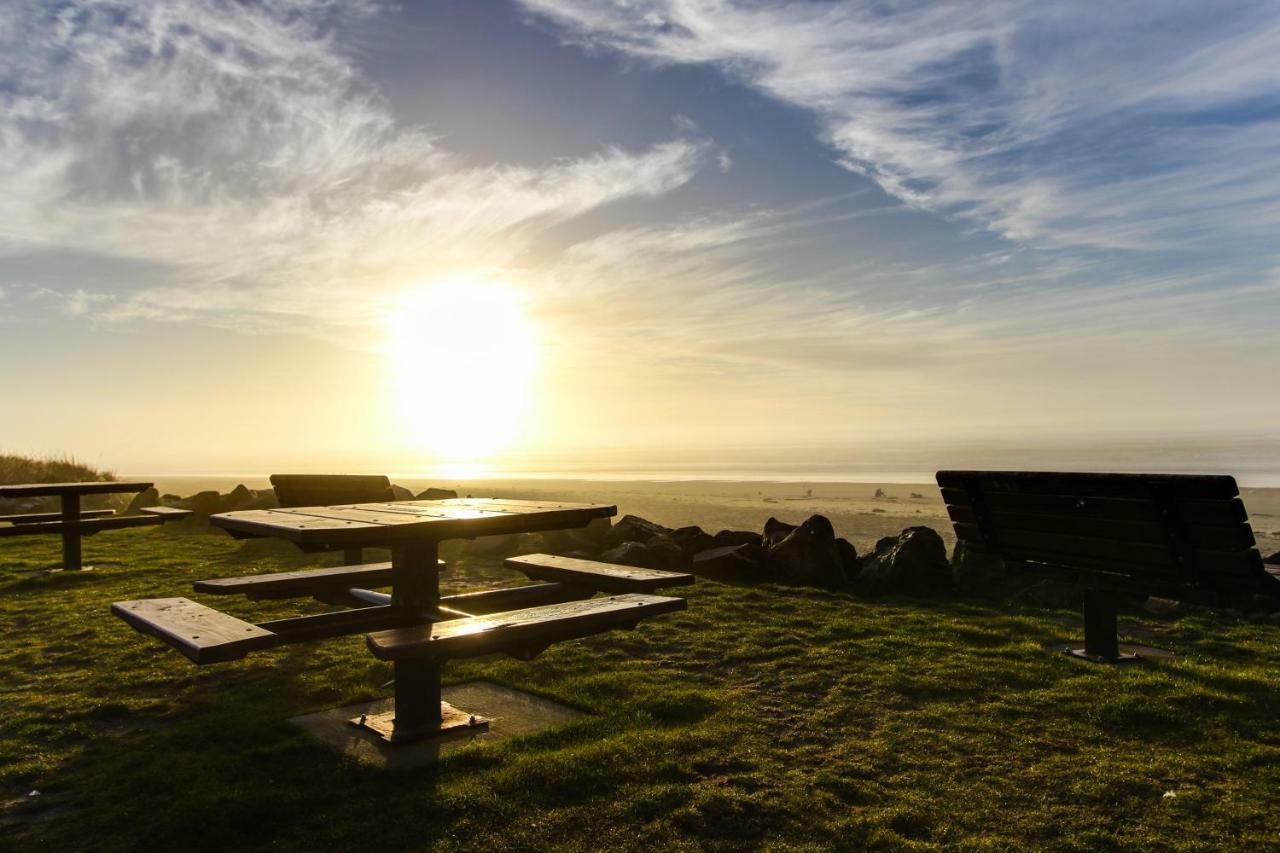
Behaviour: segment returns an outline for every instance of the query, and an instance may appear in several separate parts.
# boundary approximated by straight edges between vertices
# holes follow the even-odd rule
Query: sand
[[[462,495],[616,503],[620,514],[635,514],[671,527],[696,524],[711,532],[726,528],[759,530],[771,515],[794,524],[813,514],[823,514],[831,520],[838,534],[850,539],[861,552],[869,549],[877,539],[915,525],[927,525],[939,531],[951,547],[954,537],[936,486],[916,483],[801,483],[705,481],[625,481],[517,479],[453,481],[398,479],[399,483],[417,492],[429,486],[454,488]],[[1263,555],[1280,550],[1280,488],[1246,488],[1241,492]],[[251,488],[267,488],[267,478],[173,477],[149,476],[162,491],[186,495],[208,488],[226,493],[240,481]],[[883,490],[887,497],[875,498],[876,489]]]

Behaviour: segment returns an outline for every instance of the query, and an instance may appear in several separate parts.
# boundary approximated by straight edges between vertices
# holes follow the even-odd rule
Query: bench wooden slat
[[[150,482],[110,481],[89,481],[87,482],[74,482],[0,485],[0,497],[10,498],[25,497],[127,493],[144,491],[154,485]]]
[[[1161,544],[1167,543],[1167,535],[1164,525],[1155,521],[1119,520],[1102,517],[1081,517],[1070,515],[1042,515],[992,510],[988,513],[992,523],[1001,529],[1089,536],[1094,535],[1128,541]],[[1212,550],[1226,550],[1252,547],[1256,544],[1252,529],[1246,524],[1204,526],[1190,523],[1187,527],[1189,541],[1197,547]],[[978,513],[972,506],[948,506],[948,514],[953,522],[974,525],[978,523]]]
[[[192,510],[175,507],[160,505],[155,506],[141,507],[139,511],[142,513],[159,517],[163,520],[168,521],[174,521],[184,519],[192,515]]]
[[[974,478],[981,479],[984,493],[1051,495],[1143,500],[1151,497],[1153,482],[1165,486],[1176,500],[1227,500],[1240,494],[1234,477],[1223,475],[1166,475],[1039,472],[941,471],[936,475],[939,487],[965,489],[966,483]]]
[[[11,515],[0,515],[0,523],[8,522],[15,525],[19,525],[62,520],[61,512],[47,512],[45,513],[30,513]],[[113,516],[114,511],[110,509],[92,509],[81,511],[79,516],[81,520]]]
[[[156,516],[111,516],[67,523],[60,521],[18,525],[10,527],[0,527],[0,538],[18,536],[59,534],[71,530],[79,531],[81,536],[89,536],[104,530],[163,524],[163,519]]]
[[[156,636],[198,664],[228,661],[244,657],[248,652],[278,644],[278,638],[271,631],[180,597],[116,602],[111,605],[112,612],[138,631]]]
[[[685,609],[685,599],[650,595],[626,594],[496,613],[465,619],[386,630],[369,634],[367,640],[371,652],[381,660],[413,659],[434,662],[505,652],[519,653],[540,648],[555,642],[587,636],[634,624],[640,619]]]
[[[532,579],[583,585],[600,591],[613,593],[652,592],[661,588],[694,584],[694,576],[690,574],[627,566],[547,554],[521,555],[505,560],[506,566],[520,571]]]
[[[281,474],[280,474],[272,474],[270,480],[282,507],[327,505],[343,503],[359,503],[389,500],[393,497],[389,478],[384,475]]]
[[[193,591],[220,595],[243,594],[252,599],[291,598],[354,587],[373,588],[388,586],[392,583],[392,562],[375,563],[319,568],[257,575],[201,580],[193,583]],[[439,566],[442,571],[446,564],[441,560]]]
[[[983,500],[989,510],[1025,514],[1036,514],[1153,522],[1158,524],[1163,518],[1160,507],[1150,500],[1117,499],[1052,495],[984,493]],[[1200,526],[1235,525],[1247,523],[1248,518],[1243,502],[1237,498],[1229,501],[1178,501],[1177,505],[1180,513],[1187,522]],[[970,495],[964,489],[944,488],[940,491],[945,504],[956,507],[972,507]]]

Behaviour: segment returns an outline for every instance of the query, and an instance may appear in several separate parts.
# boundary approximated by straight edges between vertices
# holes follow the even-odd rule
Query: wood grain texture
[[[451,499],[438,501],[387,502],[364,504],[232,512],[211,516],[210,523],[241,536],[273,536],[302,544],[356,546],[392,545],[415,541],[439,541],[456,538],[469,538],[585,526],[596,518],[607,518],[616,514],[616,507],[607,505],[509,501],[483,501],[476,499]]]
[[[156,636],[198,664],[228,661],[244,657],[249,651],[269,647],[277,643],[277,637],[270,631],[184,598],[180,597],[116,602],[111,605],[112,612],[140,632]]]
[[[690,574],[627,566],[546,554],[531,554],[506,559],[505,566],[522,572],[532,579],[582,585],[599,591],[617,593],[645,593],[668,587],[694,584],[694,576]]]
[[[452,659],[472,657],[502,652],[518,654],[543,648],[550,644],[631,626],[641,619],[685,609],[685,599],[651,595],[627,594],[496,613],[472,618],[386,630],[369,634],[367,640],[370,650],[380,660],[417,660],[437,663]]]
[[[344,503],[354,503],[389,500],[393,497],[388,477],[381,475],[284,474],[274,474],[269,477],[281,507],[326,505]]]
[[[386,562],[310,569],[257,575],[200,580],[193,583],[193,591],[221,595],[242,594],[252,599],[265,599],[307,596],[317,593],[352,587],[373,588],[388,586],[392,580],[392,562]],[[445,561],[439,561],[439,569],[445,569]]]
[[[70,522],[56,521],[17,525],[10,527],[0,527],[0,538],[29,535],[57,535],[67,532],[77,532],[81,536],[89,536],[104,530],[157,525],[164,523],[164,518],[156,516],[110,516]]]

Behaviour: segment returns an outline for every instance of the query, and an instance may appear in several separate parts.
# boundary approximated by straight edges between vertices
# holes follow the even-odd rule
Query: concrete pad
[[[1178,655],[1170,651],[1149,646],[1122,642],[1118,644],[1118,649],[1122,656],[1135,656],[1119,662],[1142,662],[1163,663],[1178,660]],[[1049,644],[1044,648],[1056,653],[1066,653],[1083,647],[1083,640],[1072,643]],[[1088,663],[1093,663],[1093,661],[1067,654],[1067,659]]]
[[[372,716],[393,711],[393,702],[390,698],[328,710],[292,718],[290,722],[308,732],[326,745],[361,763],[387,769],[409,769],[434,763],[441,757],[477,744],[530,734],[552,728],[584,715],[582,711],[536,696],[491,682],[481,680],[442,688],[442,700],[464,711],[490,720],[487,731],[463,730],[455,735],[393,746],[388,744],[374,732],[351,724],[350,720],[364,714]]]

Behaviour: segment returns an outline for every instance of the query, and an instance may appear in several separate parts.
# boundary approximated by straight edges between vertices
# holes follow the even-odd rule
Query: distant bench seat
[[[694,584],[694,576],[690,574],[635,567],[546,554],[533,554],[508,558],[503,565],[520,571],[532,579],[585,586],[595,590],[613,593],[648,593],[662,588]]]
[[[146,514],[137,516],[111,515],[85,518],[83,512],[80,521],[66,522],[59,520],[15,524],[10,527],[0,527],[0,538],[18,536],[59,534],[70,531],[75,531],[82,537],[90,536],[105,530],[157,525],[189,516],[191,511],[167,507],[152,507],[141,510]]]
[[[523,658],[532,657],[553,643],[635,626],[641,619],[686,609],[685,599],[653,595],[625,594],[548,605],[455,620],[396,628],[370,633],[367,637],[368,647],[377,659],[388,661],[410,660],[440,664],[447,660],[503,653]]]
[[[8,515],[0,515],[0,523],[10,523],[16,525],[23,525],[44,522],[54,522],[63,520],[60,512],[43,512],[41,513],[31,513]],[[115,512],[110,509],[92,509],[88,510],[81,510],[79,517],[82,520],[112,516]]]

